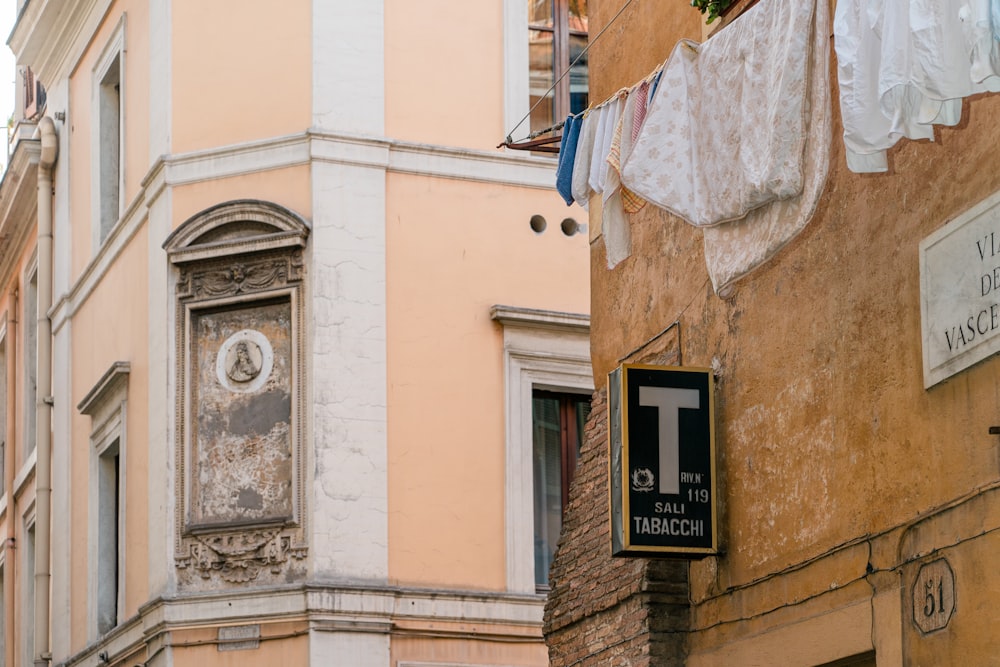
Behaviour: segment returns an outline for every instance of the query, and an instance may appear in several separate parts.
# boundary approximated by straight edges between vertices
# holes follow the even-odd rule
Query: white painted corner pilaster
[[[385,103],[384,42],[384,0],[312,0],[313,85],[313,128],[378,137],[384,134]]]
[[[148,462],[147,490],[148,494],[148,577],[150,598],[171,593],[175,588],[174,552],[174,455],[174,410],[176,395],[175,355],[176,345],[171,336],[174,329],[173,297],[166,254],[162,244],[171,232],[172,201],[170,188],[165,188],[149,204],[147,225],[148,249],[148,404],[148,437],[146,442]]]
[[[71,380],[71,351],[72,323],[68,323],[54,335],[53,346],[52,381],[54,404],[53,410],[52,503],[52,534],[56,536],[71,534],[71,498],[73,486],[70,482],[73,456],[71,432],[71,413],[74,403],[73,398],[70,394]],[[71,621],[70,570],[74,556],[80,557],[83,546],[70,540],[52,540],[51,560],[52,564],[51,617],[53,628],[70,627]],[[55,662],[71,655],[71,647],[69,633],[52,633],[51,650]]]
[[[321,580],[384,582],[388,575],[386,384],[385,169],[314,162],[312,168],[313,190],[313,228],[310,243],[309,375],[312,394],[312,496],[310,550],[313,576]]]
[[[149,164],[154,165],[160,156],[169,155],[171,151],[171,120],[172,100],[171,91],[172,81],[171,52],[170,48],[172,36],[171,0],[149,0],[149,78],[148,82],[150,99],[149,138]]]

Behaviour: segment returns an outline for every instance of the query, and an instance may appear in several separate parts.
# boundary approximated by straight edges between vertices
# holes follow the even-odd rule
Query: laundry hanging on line
[[[934,141],[934,125],[952,126],[960,123],[963,98],[982,92],[1000,92],[1000,0],[838,0],[835,14],[834,37],[848,168],[859,173],[888,171],[887,150],[902,138]]]
[[[830,131],[828,59],[829,16],[824,3],[801,3],[794,0],[775,0],[755,6],[706,43],[681,42],[657,74],[590,110],[584,117],[574,162],[573,199],[580,203],[581,166],[587,168],[586,193],[602,193],[602,230],[609,269],[630,255],[630,235],[625,200],[635,209],[646,199],[705,230],[705,251],[710,275],[717,292],[760,265],[800,232],[811,218],[826,180]],[[640,113],[637,95],[649,95]],[[746,77],[747,70],[758,72],[756,77]],[[588,164],[580,161],[590,151]]]

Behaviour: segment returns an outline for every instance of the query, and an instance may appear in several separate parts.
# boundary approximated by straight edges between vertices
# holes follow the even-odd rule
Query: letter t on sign
[[[645,407],[654,407],[658,408],[659,464],[659,493],[664,494],[680,494],[679,467],[679,409],[700,409],[699,390],[689,389],[639,386],[639,405]]]

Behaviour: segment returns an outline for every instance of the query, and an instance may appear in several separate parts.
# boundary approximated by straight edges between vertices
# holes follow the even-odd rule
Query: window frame
[[[494,305],[490,316],[502,325],[505,396],[505,530],[507,590],[512,593],[538,594],[535,582],[533,505],[534,499],[532,460],[532,397],[535,389],[569,393],[592,394],[594,387],[590,357],[589,316],[585,315]]]
[[[21,589],[18,596],[21,600],[21,618],[34,619],[35,603],[35,552],[37,548],[36,521],[35,504],[33,500],[29,506],[23,514],[21,523],[23,547],[18,550],[21,552],[19,572],[18,576]],[[18,638],[21,644],[18,648],[25,665],[32,665],[34,660],[34,621],[22,624],[23,631]]]
[[[88,589],[87,630],[89,638],[96,639],[120,624],[124,618],[127,546],[126,539],[127,504],[125,500],[127,485],[127,416],[129,363],[119,361],[112,365],[77,407],[80,412],[91,417],[92,425],[89,441],[90,470],[88,500],[88,558],[91,563],[101,563],[102,542],[107,539],[102,521],[103,516],[101,488],[108,457],[116,454],[118,458],[116,476],[115,539],[116,563],[113,595],[115,606],[114,625],[101,632],[100,619],[106,599],[107,584],[102,581],[102,567],[88,568]]]
[[[36,252],[26,268],[22,277],[22,296],[20,306],[22,319],[21,334],[19,339],[20,359],[22,366],[22,414],[23,426],[21,430],[22,437],[18,451],[22,470],[35,454],[37,441],[37,419],[38,321],[38,265]],[[33,295],[34,308],[33,312],[29,312],[29,294]]]
[[[560,528],[562,524],[562,516],[569,502],[569,490],[575,475],[579,452],[575,445],[582,449],[584,433],[577,423],[576,406],[583,403],[589,406],[591,402],[591,393],[533,387],[532,392],[533,409],[532,416],[532,455],[537,454],[535,438],[537,424],[535,418],[534,401],[540,399],[556,400],[556,413],[560,430],[559,434],[560,514]],[[545,573],[544,581],[539,581],[540,574],[537,570],[539,553],[534,553],[535,565],[536,592],[547,592],[549,588],[548,573]],[[533,538],[537,537],[537,526],[533,526],[534,531]],[[533,547],[537,550],[539,545],[534,542]],[[533,502],[538,502],[538,498],[533,496]],[[533,489],[537,481],[533,479]]]
[[[530,34],[528,0],[503,0],[504,91],[504,131],[518,130],[518,135],[530,133],[530,117],[524,119],[528,127],[513,128],[530,110],[530,73],[529,40]],[[580,33],[569,28],[568,0],[557,0],[554,10],[554,30],[553,48],[557,51],[554,78],[569,67],[570,35]],[[556,88],[555,123],[568,115],[570,105],[569,74]],[[559,90],[565,86],[565,100],[560,99]],[[565,49],[555,42],[561,38],[565,43]],[[560,20],[565,28],[560,28]]]
[[[91,171],[91,227],[92,249],[95,255],[113,234],[125,210],[126,137],[126,118],[125,107],[127,98],[126,89],[126,14],[123,13],[111,36],[105,45],[91,71],[91,149],[90,153]],[[117,197],[117,217],[105,226],[104,213],[104,155],[102,137],[102,109],[103,87],[117,61],[118,90]]]

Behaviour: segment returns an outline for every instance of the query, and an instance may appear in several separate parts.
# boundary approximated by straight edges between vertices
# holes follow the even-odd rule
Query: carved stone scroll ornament
[[[179,569],[191,568],[207,581],[215,572],[225,581],[236,584],[249,582],[257,579],[260,572],[265,569],[277,576],[290,566],[290,560],[303,561],[307,555],[307,549],[303,546],[294,546],[290,535],[282,535],[280,529],[272,529],[232,533],[197,536],[187,542],[187,554],[178,556],[176,562]]]
[[[280,256],[248,261],[235,262],[208,267],[196,266],[183,269],[178,284],[178,295],[184,297],[206,298],[231,296],[255,292],[301,280],[302,264],[302,255],[301,250]]]

